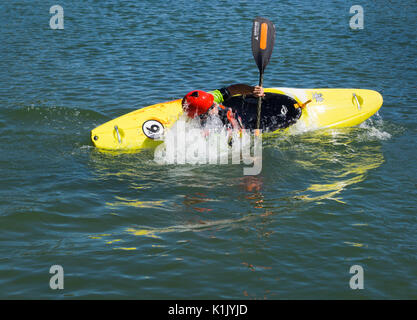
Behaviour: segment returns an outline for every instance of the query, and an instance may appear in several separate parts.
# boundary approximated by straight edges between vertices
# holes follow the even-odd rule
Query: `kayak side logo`
[[[312,98],[316,100],[316,102],[323,102],[324,100],[322,93],[320,93],[314,92],[312,96]]]
[[[143,133],[149,138],[152,139],[159,139],[163,136],[164,130],[163,124],[156,120],[148,120],[143,123],[142,128]]]

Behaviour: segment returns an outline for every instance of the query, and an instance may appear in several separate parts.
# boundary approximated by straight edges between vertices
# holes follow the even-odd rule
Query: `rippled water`
[[[49,26],[51,0],[0,4],[0,229],[0,298],[109,298],[162,299],[170,298],[293,299],[416,298],[416,136],[416,5],[414,1],[361,1],[365,11],[364,30],[353,31],[349,27],[350,5],[343,1],[297,1],[276,2],[180,1],[59,1],[64,10],[65,30],[52,30]],[[243,176],[243,165],[161,165],[154,162],[152,149],[134,153],[104,153],[93,148],[89,135],[90,129],[115,117],[144,106],[176,98],[195,88],[210,90],[235,82],[256,83],[259,75],[250,48],[251,20],[258,15],[268,17],[277,25],[277,38],[273,55],[265,75],[265,87],[351,87],[377,90],[384,96],[384,105],[376,116],[356,128],[283,134],[264,140],[262,174],[252,177]],[[65,271],[65,290],[51,290],[49,268],[57,263]],[[350,290],[351,265],[362,265],[365,275],[364,290]]]

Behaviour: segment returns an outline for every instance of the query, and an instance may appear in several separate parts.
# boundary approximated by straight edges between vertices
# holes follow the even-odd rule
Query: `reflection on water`
[[[194,210],[198,212],[209,212],[214,210],[212,209],[200,206],[202,204],[214,201],[218,201],[218,200],[211,198],[209,198],[206,194],[200,193],[196,193],[190,194],[186,194],[184,197],[183,203],[185,207]],[[196,205],[199,205],[198,208]]]
[[[364,125],[360,128],[349,128],[333,130],[322,130],[289,137],[280,137],[268,145],[279,150],[283,159],[292,163],[292,171],[298,170],[293,175],[303,172],[310,177],[309,186],[292,192],[296,194],[293,198],[305,201],[320,201],[326,199],[344,203],[342,191],[365,180],[369,171],[377,168],[385,162],[381,149],[380,139],[386,139],[389,135],[375,127]]]
[[[196,232],[200,232],[210,230],[214,228],[217,230],[228,227],[232,225],[236,226],[236,224],[250,220],[256,217],[253,215],[249,215],[242,218],[236,219],[225,219],[210,221],[200,221],[197,223],[192,223],[177,225],[161,228],[152,228],[144,226],[143,227],[127,228],[126,231],[128,233],[137,236],[145,236],[155,238],[159,238],[162,234],[167,233]]]
[[[107,202],[106,205],[112,207],[126,206],[130,206],[138,208],[164,208],[166,205],[166,201],[162,200],[156,201],[141,201],[137,199],[129,199],[117,196],[114,198],[118,201],[112,202]]]
[[[261,222],[265,219],[283,212],[287,215],[294,214],[300,200],[307,203],[318,204],[324,201],[334,201],[344,204],[349,204],[349,200],[344,199],[344,192],[360,187],[361,182],[365,181],[370,171],[376,169],[384,163],[380,140],[388,136],[378,128],[370,125],[362,127],[332,130],[324,130],[292,135],[277,135],[264,141],[264,170],[260,176],[241,176],[242,172],[240,167],[232,166],[194,165],[159,165],[152,161],[152,152],[148,151],[136,154],[119,154],[115,155],[92,153],[91,164],[98,179],[104,183],[109,183],[112,189],[111,198],[105,205],[115,214],[127,207],[133,209],[134,222],[118,227],[123,229],[105,236],[91,236],[104,240],[106,244],[125,250],[133,250],[137,245],[122,247],[124,241],[133,241],[131,236],[145,237],[149,239],[162,239],[163,235],[171,233],[215,231]],[[155,212],[169,210],[172,214],[159,215],[159,220],[150,216],[150,208]],[[361,247],[365,245],[355,242],[345,242],[348,246]]]
[[[263,208],[263,201],[264,197],[262,193],[263,181],[262,176],[246,176],[241,179],[241,180],[245,193],[245,199],[249,200],[252,204],[254,208],[258,209]]]
[[[123,232],[110,234],[98,234],[89,236],[90,239],[103,240],[108,245],[114,245],[112,249],[125,250],[136,250],[136,247],[122,247],[121,244],[130,240],[125,237],[128,236],[136,236],[145,237],[153,239],[162,239],[163,235],[169,233],[175,233],[177,234],[185,232],[201,232],[214,230],[219,231],[222,229],[230,227],[236,227],[241,223],[246,223],[251,220],[256,219],[255,215],[250,214],[238,219],[223,219],[211,221],[203,221],[201,220],[196,223],[189,223],[158,228],[146,226],[137,226],[125,228]],[[152,248],[156,248],[165,247],[162,245],[152,244]],[[177,243],[184,243],[189,240],[178,240]]]
[[[375,147],[372,153],[360,154],[356,154],[352,157],[346,158],[346,162],[340,170],[333,173],[333,177],[329,173],[326,183],[318,183],[312,184],[300,194],[297,198],[307,201],[316,201],[325,199],[329,199],[344,203],[340,198],[336,198],[335,195],[340,194],[343,190],[352,185],[364,181],[369,170],[377,168],[385,161],[379,147]],[[331,161],[334,159],[330,158],[327,160]]]

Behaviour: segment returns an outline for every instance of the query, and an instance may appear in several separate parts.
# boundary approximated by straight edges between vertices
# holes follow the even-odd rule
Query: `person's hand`
[[[252,94],[256,97],[261,97],[265,96],[264,89],[258,85],[253,87],[253,91]]]

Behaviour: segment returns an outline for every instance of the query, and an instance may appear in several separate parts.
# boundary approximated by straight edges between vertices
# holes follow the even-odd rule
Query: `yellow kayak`
[[[273,132],[284,129],[295,124],[300,125],[307,129],[334,128],[351,127],[361,123],[376,113],[382,105],[383,101],[381,94],[373,90],[361,89],[307,89],[285,88],[270,88],[265,90],[267,96],[266,101],[262,106],[262,119],[264,119]],[[182,114],[181,99],[145,107],[116,118],[101,125],[91,131],[91,138],[93,143],[97,148],[111,150],[130,150],[155,147],[159,144],[164,131],[170,128]],[[251,105],[251,97],[234,96],[224,104],[233,108],[242,105],[248,113],[248,119],[253,111],[257,109]],[[251,120],[248,120],[248,125],[244,128],[250,128]],[[287,120],[280,124],[280,118]],[[271,119],[278,119],[272,123]]]

